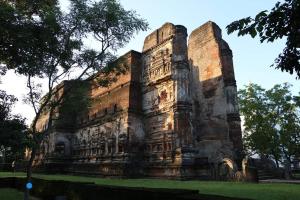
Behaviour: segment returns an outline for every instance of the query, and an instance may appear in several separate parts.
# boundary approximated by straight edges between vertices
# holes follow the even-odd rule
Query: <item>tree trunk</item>
[[[287,157],[284,168],[285,174],[285,178],[287,179],[291,179],[291,160],[288,158]]]
[[[36,119],[32,125],[33,129],[33,132],[32,132],[34,144],[31,152],[29,161],[27,167],[27,171],[26,184],[29,182],[31,182],[32,174],[32,166],[34,159],[36,155],[37,150],[39,147],[42,140],[40,137],[40,139],[36,138],[37,133],[38,134],[42,134],[42,138],[43,137],[51,130],[52,126],[52,118],[55,107],[51,107],[49,114],[48,129],[45,131],[47,132],[39,133],[35,129],[37,121]],[[24,196],[24,200],[29,200],[29,190],[25,185]],[[40,115],[37,115],[37,117],[38,119]]]
[[[279,168],[279,163],[278,159],[275,159],[276,167],[277,168]]]
[[[26,182],[25,184],[26,184],[31,181],[32,175],[32,166],[36,153],[36,149],[35,145],[32,149],[32,151],[30,155],[30,158],[28,162],[27,169],[27,173]],[[25,185],[24,196],[24,200],[29,200],[29,189],[25,186],[27,185]]]

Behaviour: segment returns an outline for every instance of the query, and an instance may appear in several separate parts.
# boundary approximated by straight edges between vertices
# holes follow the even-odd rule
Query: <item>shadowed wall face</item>
[[[188,46],[188,57],[191,69],[191,85],[193,92],[192,96],[193,102],[193,118],[195,130],[194,134],[200,145],[204,144],[216,148],[211,148],[211,152],[205,152],[205,154],[215,155],[216,151],[222,151],[222,148],[232,149],[231,155],[226,155],[232,159],[237,159],[242,149],[241,132],[237,98],[237,91],[232,60],[232,53],[227,43],[222,38],[220,29],[214,22],[208,22],[193,31],[189,37]],[[215,141],[219,141],[218,145]]]

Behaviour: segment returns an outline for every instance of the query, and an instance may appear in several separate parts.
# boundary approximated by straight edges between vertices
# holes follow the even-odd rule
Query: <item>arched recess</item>
[[[60,155],[65,156],[69,156],[71,152],[70,145],[70,141],[66,137],[62,135],[58,135],[56,138],[55,143],[55,152]]]

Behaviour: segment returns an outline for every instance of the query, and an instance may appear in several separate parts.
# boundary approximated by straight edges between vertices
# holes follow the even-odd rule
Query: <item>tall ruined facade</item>
[[[119,59],[118,64],[128,66],[129,70],[108,88],[98,87],[91,78],[86,94],[91,99],[89,107],[71,116],[66,115],[65,118],[76,116],[71,125],[62,124],[54,126],[53,132],[45,138],[36,161],[36,166],[42,166],[47,170],[77,173],[84,173],[107,176],[165,177],[170,178],[191,178],[214,179],[230,175],[239,169],[242,157],[242,148],[240,120],[237,102],[237,92],[232,60],[232,53],[228,45],[222,38],[220,29],[214,22],[208,22],[193,31],[187,39],[187,31],[184,26],[167,23],[146,37],[142,52],[130,51]],[[47,122],[47,114],[39,121],[39,129],[45,128]]]

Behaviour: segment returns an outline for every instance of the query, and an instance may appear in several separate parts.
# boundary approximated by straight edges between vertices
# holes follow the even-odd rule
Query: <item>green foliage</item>
[[[19,116],[13,115],[11,113],[11,109],[13,105],[17,100],[14,96],[6,94],[4,91],[0,90],[0,151],[4,158],[6,163],[8,162],[19,159],[23,157],[25,147],[29,146],[29,141],[26,133],[27,129],[25,124],[25,120]]]
[[[246,148],[249,152],[256,153],[275,159],[278,162],[283,162],[286,160],[290,161],[299,154],[300,150],[300,108],[297,100],[300,96],[293,96],[290,91],[291,85],[285,83],[282,85],[276,85],[268,91],[255,84],[250,84],[244,89],[240,90],[238,94],[239,98],[240,111],[244,117],[245,121],[244,125],[245,129],[244,141]]]
[[[32,125],[34,127],[38,119],[44,108],[59,104],[59,102],[52,102],[55,98],[51,98],[54,94],[54,88],[57,83],[70,76],[72,72],[76,71],[75,75],[72,79],[79,80],[83,79],[98,71],[103,71],[107,74],[113,71],[119,75],[125,72],[117,67],[106,67],[115,57],[113,54],[117,49],[124,46],[133,36],[135,32],[147,29],[148,24],[133,11],[128,11],[123,8],[118,1],[114,0],[91,1],[89,0],[71,0],[70,12],[66,13],[61,12],[57,1],[41,1],[23,0],[21,1],[0,1],[0,59],[1,73],[4,74],[7,69],[12,69],[16,72],[27,77],[27,85],[29,92],[27,101],[33,106],[37,116]],[[43,103],[38,105],[41,100],[41,96],[39,92],[35,91],[38,85],[33,82],[34,77],[47,78],[48,88],[47,94],[43,99]],[[83,41],[86,37],[92,39],[100,47],[96,50],[85,46]],[[116,79],[106,79],[102,81],[107,85]],[[101,79],[97,82],[101,83]]]
[[[252,38],[259,36],[261,42],[273,42],[274,40],[281,39],[285,36],[287,39],[286,46],[283,51],[275,60],[275,67],[278,69],[289,72],[291,74],[296,73],[299,79],[300,77],[300,38],[299,34],[300,28],[300,0],[286,0],[282,3],[278,1],[273,9],[269,12],[265,10],[259,13],[253,18],[249,17],[235,21],[230,24],[226,27],[228,34],[238,30],[238,36],[251,35]]]
[[[62,30],[55,18],[59,18],[61,14],[55,6],[45,6],[48,4],[42,4],[43,1],[25,1],[18,1],[15,4],[10,1],[0,1],[0,59],[1,67],[11,69],[15,69],[15,71],[21,74],[35,74],[40,76],[47,71],[46,68],[50,66],[44,66],[46,59],[50,59],[51,57],[59,55],[60,51],[59,41],[57,37],[61,35]]]
[[[8,95],[5,91],[1,90],[0,91],[0,121],[4,121],[5,120],[11,116],[10,112],[13,105],[17,100],[17,98],[12,95]]]
[[[69,70],[73,67],[99,69],[107,59],[111,57],[108,49],[116,50],[128,42],[136,31],[147,30],[147,24],[144,20],[139,18],[134,11],[126,11],[116,0],[105,0],[96,2],[85,0],[72,0],[70,12],[67,14],[61,12],[56,1],[39,1],[23,0],[16,3],[7,3],[11,1],[0,1],[0,60],[1,68],[14,69],[18,74],[45,77],[54,76],[58,72],[58,68],[61,67],[65,70]],[[99,44],[100,51],[85,47],[82,40],[91,35]]]
[[[1,74],[5,73],[7,69],[12,69],[17,73],[26,76],[29,92],[26,102],[31,104],[34,109],[36,116],[32,124],[32,128],[35,129],[36,124],[40,117],[46,108],[53,111],[62,101],[65,94],[58,98],[52,98],[58,94],[54,88],[57,83],[71,76],[75,80],[82,80],[89,76],[97,71],[102,71],[105,75],[115,71],[117,76],[126,72],[117,66],[113,67],[106,67],[115,57],[113,54],[117,49],[124,46],[133,36],[135,32],[147,29],[148,24],[133,11],[126,11],[117,0],[89,1],[91,0],[71,0],[70,11],[67,13],[61,12],[58,1],[34,1],[30,0],[12,1],[1,1],[0,2],[0,58]],[[47,93],[43,98],[39,90],[41,84],[33,82],[36,77],[47,79]],[[85,46],[83,40],[86,38],[92,38],[99,47],[97,50]],[[103,76],[103,80],[96,80],[103,85],[107,85],[116,80],[116,77],[112,78],[108,76]]]

